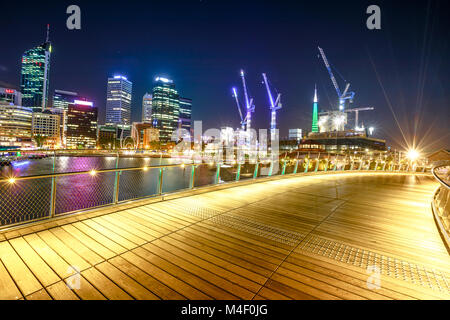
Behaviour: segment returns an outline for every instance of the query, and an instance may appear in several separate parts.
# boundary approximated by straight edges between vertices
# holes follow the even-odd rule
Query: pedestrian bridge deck
[[[211,188],[205,192],[196,192],[164,201],[144,201],[104,208],[90,212],[3,233],[0,245],[0,299],[450,299],[450,258],[437,230],[430,207],[431,198],[437,184],[431,176],[406,174],[364,173],[341,173],[339,174],[301,175],[263,180],[250,184],[236,184],[230,188]],[[71,265],[79,270],[82,277],[72,276]],[[68,278],[77,288],[70,290],[66,284]]]

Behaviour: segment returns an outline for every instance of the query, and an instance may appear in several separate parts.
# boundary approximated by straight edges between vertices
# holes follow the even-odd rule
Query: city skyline
[[[292,13],[280,18],[277,12],[270,28],[255,17],[268,17],[274,4],[249,2],[238,6],[239,15],[219,14],[221,10],[233,6],[225,4],[199,3],[190,1],[183,4],[173,2],[178,7],[188,7],[199,12],[189,14],[174,25],[157,23],[167,17],[164,13],[152,20],[161,34],[155,32],[144,36],[139,29],[139,19],[130,20],[130,12],[136,13],[147,6],[154,6],[152,16],[164,12],[165,4],[146,5],[133,3],[121,13],[129,24],[126,29],[134,35],[120,45],[108,40],[107,31],[100,24],[104,21],[93,22],[91,14],[83,15],[83,28],[79,31],[68,31],[62,22],[67,16],[55,14],[61,6],[49,7],[44,16],[39,19],[24,15],[32,23],[43,27],[25,30],[19,27],[12,31],[19,39],[0,54],[0,81],[17,85],[17,76],[14,72],[14,52],[23,51],[44,37],[46,23],[50,21],[53,45],[50,90],[61,88],[85,93],[99,108],[99,123],[104,122],[105,110],[104,79],[115,74],[126,74],[134,84],[135,97],[132,102],[132,122],[141,120],[142,95],[149,91],[155,75],[164,75],[176,81],[181,91],[187,93],[196,102],[191,119],[204,121],[207,127],[239,126],[239,119],[231,93],[231,87],[239,83],[239,69],[244,68],[248,76],[249,88],[255,97],[256,111],[253,120],[258,128],[269,128],[270,111],[260,77],[260,72],[267,72],[275,86],[283,95],[283,108],[279,113],[281,135],[286,136],[289,128],[310,128],[312,115],[312,91],[317,81],[319,100],[319,112],[335,106],[335,94],[324,67],[317,58],[317,45],[324,47],[331,61],[345,76],[356,92],[355,106],[375,106],[375,112],[361,116],[365,126],[375,126],[375,135],[388,140],[388,144],[397,147],[413,141],[414,132],[435,149],[444,146],[448,138],[447,128],[449,92],[444,85],[449,75],[445,73],[445,35],[440,27],[443,22],[440,12],[443,4],[439,2],[412,4],[410,8],[402,8],[394,4],[386,4],[383,13],[384,29],[370,32],[364,25],[366,3],[355,5],[344,15],[352,19],[338,25],[336,31],[325,30],[316,20],[326,18],[333,27],[337,22],[337,18],[324,13],[314,4],[294,6],[290,4],[283,4],[281,9],[292,8]],[[257,23],[242,35],[235,32],[242,25],[241,16],[253,9],[257,12],[251,18]],[[421,17],[407,27],[403,23],[407,14],[414,15],[418,8],[429,12],[427,18]],[[178,27],[207,11],[208,17],[184,30]],[[351,41],[344,39],[340,46],[333,38],[333,32],[349,33]],[[94,31],[107,36],[100,41],[102,49],[90,39]],[[83,12],[97,12],[99,5],[82,3]],[[419,29],[421,36],[409,34],[410,39],[403,39],[403,35],[410,28]],[[274,35],[289,23],[295,27],[278,38]],[[206,22],[220,19],[221,26],[213,25],[207,31]],[[273,41],[284,50],[273,51],[268,44]],[[297,33],[299,39],[290,44],[284,40]],[[177,36],[168,46],[167,41],[157,42],[167,36]],[[86,48],[77,59],[75,54],[81,45]],[[255,36],[251,48],[244,39]],[[108,13],[113,18],[119,13],[109,8]],[[426,134],[430,126],[434,126],[434,135]],[[200,31],[195,38],[187,31]],[[410,87],[420,89],[413,95]],[[403,12],[402,19],[394,18]],[[81,69],[73,67],[82,63]],[[394,70],[395,75],[391,77],[390,70]],[[437,112],[425,112],[431,108]],[[261,34],[268,34],[267,40]],[[45,23],[36,24],[45,19]]]

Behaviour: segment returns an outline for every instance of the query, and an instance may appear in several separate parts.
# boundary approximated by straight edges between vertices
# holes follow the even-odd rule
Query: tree
[[[47,138],[47,137],[40,135],[35,135],[33,138],[38,148],[41,148],[44,144]]]

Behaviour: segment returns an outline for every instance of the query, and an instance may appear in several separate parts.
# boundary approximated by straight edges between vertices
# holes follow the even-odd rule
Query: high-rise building
[[[21,78],[21,82],[22,102],[23,106],[32,108],[33,111],[40,112],[46,108],[48,100],[50,61],[50,57],[52,48],[48,35],[48,25],[47,28],[47,36],[46,41],[42,44],[26,51],[25,52],[22,57]]]
[[[35,141],[37,140],[36,137],[41,137],[45,139],[42,142],[43,146],[52,148],[59,147],[61,142],[60,129],[60,114],[53,114],[50,110],[46,110],[42,112],[34,112],[32,120],[32,136]]]
[[[315,133],[319,132],[318,121],[318,103],[317,92],[317,88],[315,87],[314,99],[313,104],[313,109],[312,128],[312,132]]]
[[[159,135],[161,143],[166,143],[171,141],[172,134],[178,127],[178,123],[180,112],[180,102],[179,95],[172,80],[158,76],[155,80],[155,84],[152,93],[153,98],[152,105],[152,123],[155,128],[159,129]]]
[[[32,146],[32,109],[25,107],[8,104],[0,104],[0,146],[17,147],[23,148]]]
[[[67,125],[67,134],[66,138],[67,148],[73,149],[78,148],[84,149],[95,148],[97,140],[97,120],[98,112],[97,107],[94,107],[93,103],[89,101],[76,100],[68,106]]]
[[[142,108],[142,122],[149,123],[151,123],[152,109],[152,95],[148,93],[145,93],[144,97],[143,95]]]
[[[289,137],[288,135],[289,140],[295,140],[300,141],[302,138],[302,129],[297,128],[295,129],[289,129]]]
[[[11,104],[21,106],[22,104],[22,94],[18,91],[14,89],[0,87],[0,103],[5,104]]]
[[[117,75],[112,78],[108,78],[107,92],[106,115],[106,124],[122,124],[127,125],[131,124],[131,111],[132,89],[132,82],[128,81],[126,77],[119,75]]]
[[[180,127],[187,130],[190,134],[191,128],[191,120],[192,104],[192,100],[187,98],[180,97],[180,104],[179,123]]]
[[[66,146],[67,122],[68,107],[70,103],[72,103],[76,100],[87,100],[79,96],[78,93],[69,91],[61,90],[55,90],[53,97],[53,106],[54,107],[50,108],[51,112],[60,116],[60,139],[62,146]]]
[[[68,105],[76,100],[82,100],[78,95],[78,93],[74,92],[67,91],[61,90],[56,90],[54,91],[53,100],[53,108],[56,108],[61,109],[67,111],[68,109]]]

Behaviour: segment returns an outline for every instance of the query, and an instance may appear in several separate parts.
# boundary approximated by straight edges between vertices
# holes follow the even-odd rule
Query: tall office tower
[[[131,110],[132,88],[132,82],[128,81],[126,77],[119,75],[117,75],[112,78],[108,78],[107,92],[106,115],[106,124],[116,124],[127,125],[131,124]]]
[[[97,118],[98,112],[97,107],[94,107],[93,103],[89,101],[75,100],[73,103],[69,104],[68,109],[67,138],[67,147],[71,149],[79,148],[86,149],[95,148],[97,141]]]
[[[317,92],[317,88],[315,87],[314,99],[313,104],[313,109],[312,128],[312,132],[315,133],[319,132],[318,123],[318,103]]]
[[[142,108],[142,122],[147,123],[151,123],[152,107],[152,95],[148,93],[145,93],[144,97],[143,95]]]
[[[159,135],[161,143],[166,143],[171,141],[172,134],[178,127],[178,123],[180,110],[180,101],[178,93],[172,80],[161,77],[156,77],[152,94],[153,98],[152,105],[152,122],[154,127],[159,129]]]
[[[62,90],[55,90],[53,97],[53,107],[49,109],[54,113],[60,115],[60,141],[62,146],[66,146],[67,122],[68,106],[76,100],[87,100],[81,97],[75,92],[66,91]]]
[[[179,121],[179,125],[180,127],[186,129],[190,134],[191,128],[191,120],[192,104],[192,100],[187,98],[180,97],[180,108]]]
[[[27,50],[22,56],[21,79],[22,102],[23,106],[32,108],[33,111],[41,112],[46,108],[48,100],[49,82],[50,56],[52,48],[49,39],[49,26],[47,26],[47,37],[44,43],[34,48]]]

